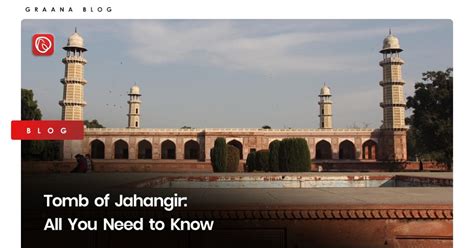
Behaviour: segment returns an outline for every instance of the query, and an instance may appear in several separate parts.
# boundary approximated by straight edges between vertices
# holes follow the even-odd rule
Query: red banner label
[[[84,136],[84,125],[83,121],[74,121],[52,120],[45,120],[43,121],[12,121],[11,128],[11,138],[14,140],[82,140]]]

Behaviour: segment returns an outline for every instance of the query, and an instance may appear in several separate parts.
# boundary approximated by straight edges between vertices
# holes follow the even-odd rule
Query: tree
[[[311,161],[310,157],[309,148],[305,139],[301,138],[288,138],[283,140],[280,144],[279,151],[279,168],[281,172],[305,172],[310,171],[311,167]]]
[[[257,152],[253,151],[249,153],[247,157],[246,162],[247,171],[249,172],[253,172],[255,169],[256,157],[256,153]]]
[[[281,141],[277,140],[275,140],[271,142],[269,146],[269,161],[270,171],[275,172],[279,172],[279,149]]]
[[[216,139],[214,143],[214,147],[211,151],[211,161],[213,168],[214,172],[226,172],[227,156],[227,145],[225,139],[221,137],[220,137]]]
[[[416,153],[422,156],[447,165],[449,170],[452,170],[453,142],[453,68],[449,68],[445,71],[430,71],[423,73],[423,82],[419,82],[415,84],[415,95],[407,98],[407,108],[413,109],[413,113],[408,119],[408,123],[414,137],[416,148]]]
[[[255,161],[255,166],[256,170],[261,171],[269,171],[269,150],[260,150],[256,152]]]
[[[87,128],[105,128],[104,126],[99,123],[96,119],[95,119],[91,121],[85,120],[84,121],[84,126],[85,124]]]
[[[41,120],[42,116],[41,110],[39,108],[36,100],[34,100],[34,94],[32,90],[21,88],[21,120]],[[43,141],[25,140],[21,140],[21,154],[23,160],[40,159],[42,151],[45,149],[45,145]]]
[[[41,120],[42,116],[41,110],[39,108],[36,100],[34,100],[34,94],[32,90],[22,88],[21,91],[21,119],[24,120]]]
[[[59,149],[60,145],[59,141],[37,140],[21,140],[21,152],[22,160],[56,160],[60,159],[59,155],[60,153]],[[21,89],[21,120],[42,120],[42,114],[37,102],[34,98],[34,94],[32,90],[28,89]]]
[[[56,160],[60,160],[60,141],[56,140],[45,140],[41,142],[44,144],[44,147],[40,155],[39,159],[47,161]]]
[[[417,148],[415,136],[415,129],[412,127],[410,127],[407,131],[407,154],[408,160],[413,161],[418,160],[416,159],[421,157],[421,155],[417,150]],[[406,121],[407,124],[410,122]]]

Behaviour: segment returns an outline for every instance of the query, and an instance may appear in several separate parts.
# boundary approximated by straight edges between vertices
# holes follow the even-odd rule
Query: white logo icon
[[[35,47],[38,52],[42,54],[47,53],[52,47],[52,42],[48,37],[44,36],[38,36],[35,41]]]

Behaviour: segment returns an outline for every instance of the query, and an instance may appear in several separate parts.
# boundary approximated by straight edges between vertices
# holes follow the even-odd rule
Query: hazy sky
[[[25,20],[22,24],[22,87],[33,89],[43,114],[43,119],[61,119],[61,109],[57,102],[62,98],[63,85],[59,82],[64,75],[64,66],[60,60],[66,55],[62,48],[76,27],[85,40],[87,64],[85,70],[85,77],[88,83],[85,87],[85,119],[97,119],[107,127],[127,127],[128,98],[126,94],[134,83],[140,86],[142,94],[141,127],[178,128],[185,125],[193,127],[259,127],[269,125],[274,128],[317,128],[319,123],[318,93],[324,82],[330,86],[333,96],[333,127],[338,128],[367,124],[375,129],[381,125],[382,109],[378,106],[382,99],[382,87],[378,85],[382,77],[382,71],[378,63],[381,59],[380,49],[389,29],[400,39],[401,46],[404,50],[401,55],[406,63],[403,67],[403,75],[406,82],[405,95],[413,95],[414,83],[421,80],[421,73],[430,70],[443,70],[452,66],[453,54],[452,22],[448,20]],[[55,34],[56,53],[50,57],[34,57],[31,52],[31,35],[42,32]]]

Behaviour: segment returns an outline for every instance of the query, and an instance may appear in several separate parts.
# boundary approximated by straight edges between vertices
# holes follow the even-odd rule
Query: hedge
[[[253,172],[255,170],[256,158],[256,152],[250,152],[247,157],[246,162],[247,171],[249,172]]]
[[[257,171],[269,171],[269,150],[260,150],[256,152],[255,159],[255,167]]]
[[[281,141],[277,140],[275,140],[271,142],[269,146],[269,170],[273,172],[279,172],[279,149]]]
[[[214,144],[214,148],[211,149],[211,162],[213,169],[214,172],[226,172],[227,158],[227,145],[225,139],[221,137],[220,137],[215,140]]]
[[[305,139],[301,138],[288,138],[281,141],[279,149],[279,168],[281,172],[305,172],[310,171],[311,167],[311,163],[309,150],[308,145]]]

